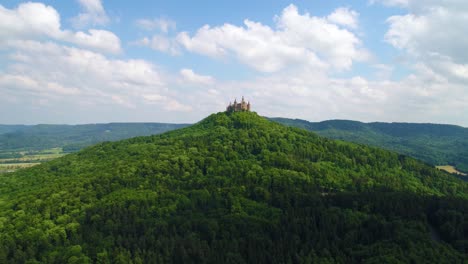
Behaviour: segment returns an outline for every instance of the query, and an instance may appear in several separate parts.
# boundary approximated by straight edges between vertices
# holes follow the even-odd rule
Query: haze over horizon
[[[363,121],[432,123],[453,124],[468,127],[468,56],[465,49],[468,45],[468,2],[459,0],[449,1],[384,0],[323,2],[319,1],[242,1],[224,3],[217,1],[190,3],[175,0],[167,2],[78,0],[74,1],[43,1],[39,2],[11,1],[0,4],[0,109],[0,124],[71,124],[125,122],[195,123],[213,112],[223,111],[230,100],[243,96],[252,103],[252,109],[263,116],[297,118],[312,121],[342,119]]]

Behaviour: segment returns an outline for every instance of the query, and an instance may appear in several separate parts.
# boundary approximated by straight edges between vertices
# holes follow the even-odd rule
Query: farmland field
[[[457,174],[459,175],[466,176],[468,175],[459,171],[453,166],[447,165],[443,165],[445,166],[437,166],[435,167],[439,169],[453,174]]]
[[[24,150],[20,151],[6,151],[0,152],[0,173],[4,173],[13,172],[19,169],[30,167],[65,155],[62,148],[52,148],[44,150],[36,151],[28,151]]]

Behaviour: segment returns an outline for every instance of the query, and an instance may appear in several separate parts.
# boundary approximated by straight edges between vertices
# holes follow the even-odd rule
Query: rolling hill
[[[24,125],[4,125],[0,124],[0,135],[13,132],[19,131],[25,129],[26,129],[30,126]]]
[[[287,125],[302,128],[316,133],[324,137],[380,147],[417,158],[432,165],[451,165],[468,174],[468,128],[451,125],[405,123],[366,123],[344,120],[333,120],[318,122],[311,122],[298,119],[276,118],[269,119]],[[107,141],[114,141],[139,136],[153,135],[188,126],[190,124],[151,123],[110,123],[108,124],[67,125],[37,125],[33,126],[15,125],[0,125],[0,153],[24,151],[37,151],[55,148],[63,148],[65,152],[73,152],[96,143]]]
[[[309,130],[328,138],[337,139],[374,146],[380,147],[403,154],[411,156],[434,165],[452,165],[461,171],[468,172],[468,128],[451,125],[427,124],[405,123],[383,123],[379,122],[371,123],[364,123],[355,121],[341,120],[332,120],[320,122],[310,122],[298,119],[276,118],[271,118],[271,120],[284,124]]]
[[[67,151],[75,151],[87,146],[104,141],[114,141],[139,136],[143,136],[162,133],[168,131],[188,126],[188,124],[149,123],[109,123],[107,124],[64,125],[45,125],[23,126],[0,126],[0,150],[16,151],[19,150],[41,150],[59,147],[63,147]]]
[[[409,157],[377,148],[327,139],[305,130],[281,125],[249,112],[214,114],[192,126],[158,135],[102,143],[37,166],[0,177],[0,263],[292,263],[461,263],[467,260],[468,230],[468,184],[450,175]]]

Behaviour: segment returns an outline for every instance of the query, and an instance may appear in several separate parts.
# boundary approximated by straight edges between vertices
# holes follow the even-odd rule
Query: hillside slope
[[[26,129],[30,126],[24,125],[4,125],[0,124],[0,135],[12,132],[19,131],[25,129]]]
[[[306,129],[325,137],[380,147],[417,158],[433,165],[452,165],[468,174],[468,128],[450,125],[403,123],[363,123],[355,121],[341,120],[332,120],[320,122],[309,122],[304,120],[281,118],[270,118],[273,120],[283,124]],[[0,156],[4,153],[8,156],[17,155],[19,151],[34,151],[47,150],[53,148],[63,148],[65,152],[73,152],[96,143],[107,141],[114,141],[139,136],[144,136],[161,133],[188,126],[188,124],[142,123],[111,123],[109,124],[68,125],[52,125],[18,126],[0,125]]]
[[[5,133],[0,133],[0,150],[39,150],[62,147],[67,151],[74,151],[90,145],[105,141],[114,141],[139,136],[144,136],[161,133],[172,130],[188,126],[188,124],[149,123],[109,123],[107,124],[66,125],[38,125],[22,127],[23,126],[5,126]]]
[[[260,117],[253,113],[243,112],[230,114],[222,113],[214,114],[193,126],[158,135],[99,144],[44,164],[0,178],[0,262],[9,263],[39,262],[50,263],[303,263],[372,263],[419,262],[459,263],[467,259],[468,202],[468,184],[413,159],[384,150],[326,139],[304,130],[283,126]]]
[[[275,118],[270,119],[283,124],[301,128],[318,133],[319,135],[334,139],[338,139],[348,141],[380,147],[417,158],[433,165],[443,165],[447,164],[455,166],[461,171],[468,172],[468,128],[451,125],[427,124],[405,123],[383,123],[379,122],[369,123],[364,123],[355,121],[341,120],[332,120],[320,122],[310,122],[298,119]]]

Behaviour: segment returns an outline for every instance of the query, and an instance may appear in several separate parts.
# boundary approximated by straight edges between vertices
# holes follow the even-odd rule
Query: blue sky
[[[347,119],[367,121],[452,123],[468,127],[468,57],[464,51],[468,43],[468,4],[460,0],[443,1],[389,0],[352,1],[121,1],[78,0],[74,1],[43,1],[39,2],[5,1],[0,5],[0,72],[0,112],[0,124],[132,122],[195,122],[214,112],[222,111],[229,101],[244,96],[252,102],[253,109],[262,115],[298,118],[314,121],[333,119]]]

